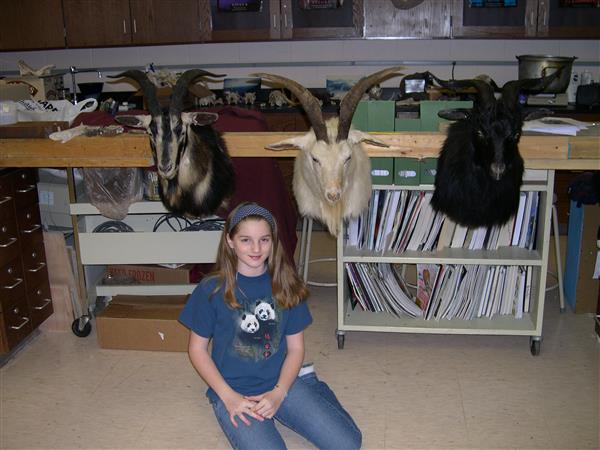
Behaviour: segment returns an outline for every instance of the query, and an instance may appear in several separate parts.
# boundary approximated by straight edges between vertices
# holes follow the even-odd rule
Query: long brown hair
[[[254,204],[249,202],[243,202],[228,215],[218,248],[215,271],[212,275],[220,279],[211,295],[213,295],[224,286],[224,302],[232,308],[242,308],[235,296],[237,266],[238,260],[234,250],[227,244],[227,236],[231,239],[237,234],[240,224],[247,220],[264,220],[271,230],[272,245],[267,264],[267,269],[271,275],[272,285],[272,294],[279,306],[285,309],[295,306],[306,299],[309,294],[307,287],[289,262],[284,249],[279,239],[276,220],[273,216],[273,225],[261,215],[251,214],[244,217],[232,227],[232,220],[241,207]]]

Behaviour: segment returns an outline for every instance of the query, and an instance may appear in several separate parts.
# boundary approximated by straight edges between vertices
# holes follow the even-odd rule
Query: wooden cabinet
[[[203,41],[208,37],[208,23],[200,19],[201,0],[105,0],[101,2],[86,0],[63,0],[67,46],[72,47],[89,47],[131,45],[187,43]]]
[[[448,2],[442,2],[435,0],[426,0],[408,9],[397,8],[392,1],[365,0],[365,37],[371,38],[384,37],[427,38],[450,38],[452,3]]]
[[[526,0],[518,1],[515,7],[497,8],[471,8],[468,0],[453,0],[452,25],[451,37],[480,38],[492,38],[511,37],[516,38],[535,37],[537,30],[538,0]]]
[[[600,8],[596,7],[560,7],[560,0],[538,0],[538,10],[537,35],[541,37],[564,38],[596,38],[600,37]]]
[[[0,0],[0,50],[60,48],[65,46],[64,30],[62,12],[61,0]]]
[[[488,38],[503,37],[521,38],[526,37],[581,38],[595,38],[600,37],[600,8],[581,6],[561,6],[560,0],[528,0],[518,1],[515,7],[499,8],[471,8],[468,0],[453,0],[452,27],[452,37]]]
[[[216,41],[245,41],[312,38],[339,38],[362,37],[362,33],[364,21],[363,0],[346,0],[336,9],[301,9],[298,1],[286,0],[263,0],[262,5],[259,11],[227,11],[219,9],[219,0],[211,0],[202,4],[203,11],[200,16],[211,18],[212,25],[211,40]]]
[[[9,352],[53,313],[53,309],[47,270],[42,228],[40,219],[36,183],[36,174],[34,169],[8,170],[0,174],[0,354]]]

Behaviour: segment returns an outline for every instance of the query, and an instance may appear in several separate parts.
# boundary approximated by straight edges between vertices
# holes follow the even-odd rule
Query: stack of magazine
[[[390,313],[400,317],[406,315],[413,317],[419,317],[423,316],[423,311],[415,302],[413,296],[408,289],[401,273],[400,265],[384,263],[346,263],[345,267],[350,285],[350,298],[353,309],[358,306],[365,311]]]
[[[368,208],[358,217],[349,221],[347,225],[346,246],[382,253],[386,252],[401,253],[408,251],[436,251],[447,247],[456,248],[495,250],[507,246],[515,246],[531,250],[535,248],[540,193],[536,191],[521,192],[518,211],[508,222],[500,226],[471,228],[457,224],[440,212],[434,211],[430,204],[433,193],[428,191],[408,190],[376,190],[372,194]]]

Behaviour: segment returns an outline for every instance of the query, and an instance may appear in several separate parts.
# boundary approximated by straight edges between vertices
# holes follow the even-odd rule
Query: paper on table
[[[532,131],[552,134],[569,135],[575,136],[579,130],[588,128],[590,124],[569,118],[557,117],[545,117],[535,120],[525,121],[522,128],[523,131]]]

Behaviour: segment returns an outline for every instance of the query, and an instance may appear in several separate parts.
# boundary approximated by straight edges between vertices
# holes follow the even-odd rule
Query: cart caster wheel
[[[86,337],[90,334],[92,327],[88,317],[84,315],[83,317],[73,320],[71,328],[74,334],[79,337]],[[83,328],[80,328],[80,321],[85,321]]]
[[[343,334],[338,334],[337,337],[337,341],[338,349],[341,350],[344,348],[345,339],[345,335]]]
[[[531,338],[530,341],[530,351],[532,355],[533,356],[537,356],[540,354],[541,348],[541,340],[539,339],[535,339]]]

